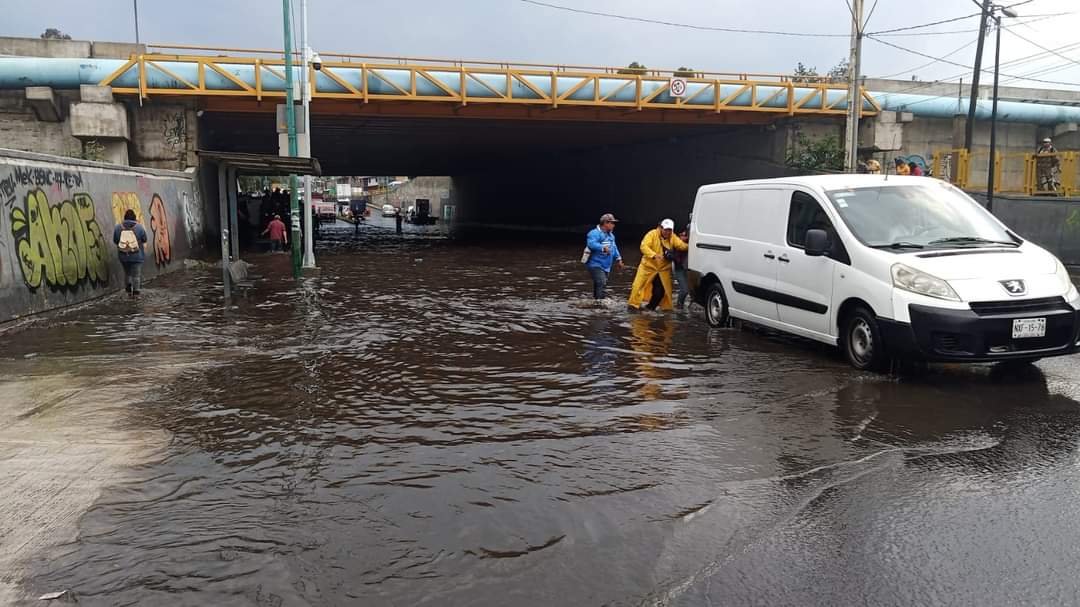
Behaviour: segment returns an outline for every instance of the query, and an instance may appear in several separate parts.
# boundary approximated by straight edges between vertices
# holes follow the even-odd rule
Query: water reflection
[[[299,289],[287,277],[287,256],[257,258],[254,292],[223,315],[211,270],[171,276],[153,287],[135,316],[103,306],[60,326],[37,329],[7,350],[12,357],[36,352],[38,364],[73,356],[83,369],[106,368],[125,356],[124,327],[133,322],[149,347],[143,357],[186,352],[200,361],[139,406],[137,423],[168,430],[174,438],[163,460],[136,470],[134,480],[112,487],[83,518],[73,543],[40,556],[33,585],[38,589],[73,588],[85,604],[316,604],[430,605],[667,604],[879,604],[946,603],[955,595],[983,605],[997,602],[983,576],[973,583],[961,568],[912,568],[943,553],[959,563],[969,551],[1008,554],[998,570],[1025,560],[971,527],[949,532],[960,521],[1012,520],[996,503],[1027,514],[1028,533],[1044,538],[1037,516],[1056,521],[1076,509],[1062,502],[1080,480],[1071,466],[1079,431],[1075,362],[1049,377],[1036,370],[1019,376],[978,368],[937,368],[921,376],[891,378],[855,373],[830,353],[772,336],[708,328],[697,318],[640,314],[583,304],[589,288],[570,247],[547,243],[481,243],[414,234],[398,238],[377,222],[354,235],[352,228],[327,232],[319,244],[322,275]],[[1033,568],[1068,561],[1080,537],[1075,525],[1061,525],[1052,552],[1029,556]],[[1072,576],[1043,585],[1063,593],[1080,590]],[[1002,522],[997,535],[1013,537]]]

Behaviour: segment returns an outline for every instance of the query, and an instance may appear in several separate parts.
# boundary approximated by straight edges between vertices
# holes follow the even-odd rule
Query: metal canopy
[[[222,165],[234,170],[239,174],[256,175],[279,175],[296,174],[303,175],[307,174],[321,176],[321,166],[316,158],[284,157],[276,155],[210,151],[206,150],[198,150],[197,154],[202,159]]]

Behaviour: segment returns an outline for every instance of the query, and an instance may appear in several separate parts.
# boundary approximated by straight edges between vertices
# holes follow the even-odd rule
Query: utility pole
[[[852,0],[851,4],[852,12],[852,28],[848,69],[848,112],[845,137],[846,154],[845,159],[845,171],[850,172],[856,172],[858,157],[859,122],[862,110],[862,96],[859,78],[861,67],[861,50],[863,34],[863,0]]]
[[[303,67],[301,71],[301,96],[303,109],[304,131],[304,136],[307,143],[307,156],[311,157],[310,98],[311,94],[310,71],[311,52],[308,45],[307,0],[301,0],[301,42]],[[304,238],[303,269],[315,269],[314,245],[313,241],[314,221],[311,198],[312,179],[310,174],[304,174]]]
[[[137,47],[140,42],[139,28],[138,9],[138,0],[133,0],[134,6],[134,15],[135,37],[135,43]]]
[[[971,85],[969,106],[965,128],[964,148],[970,152],[972,148],[975,117],[979,90],[980,76],[982,69],[982,58],[991,5],[991,0],[983,0],[975,59],[973,77]]]
[[[996,161],[996,122],[998,102],[998,93],[1001,37],[1001,17],[995,15],[994,19],[996,31],[995,56],[995,67],[994,72],[990,140],[989,160],[987,184],[987,210],[992,213],[995,183]]]
[[[289,156],[294,158],[298,156],[294,98],[294,79],[292,57],[290,13],[290,0],[283,0],[284,28],[284,55],[286,83],[286,106],[285,110],[288,135],[288,146]],[[294,173],[289,175],[290,189],[290,210],[292,245],[291,252],[294,278],[299,278],[301,273],[301,264],[300,219],[298,195],[298,176]]]

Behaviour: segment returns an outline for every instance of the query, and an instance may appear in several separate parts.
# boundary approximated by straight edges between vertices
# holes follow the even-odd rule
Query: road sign
[[[685,96],[687,88],[687,82],[685,78],[679,77],[675,77],[670,80],[669,89],[671,96],[680,98]]]

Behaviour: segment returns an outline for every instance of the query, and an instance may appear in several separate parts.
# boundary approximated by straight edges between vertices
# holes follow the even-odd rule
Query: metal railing
[[[1016,193],[1031,196],[1080,196],[1080,151],[1065,151],[1046,154],[1028,153],[996,153],[994,187],[995,193]],[[989,166],[988,152],[984,150],[969,151],[961,148],[935,150],[932,163],[933,175],[964,189],[985,190],[985,167]],[[981,174],[972,175],[972,167],[980,167]]]

